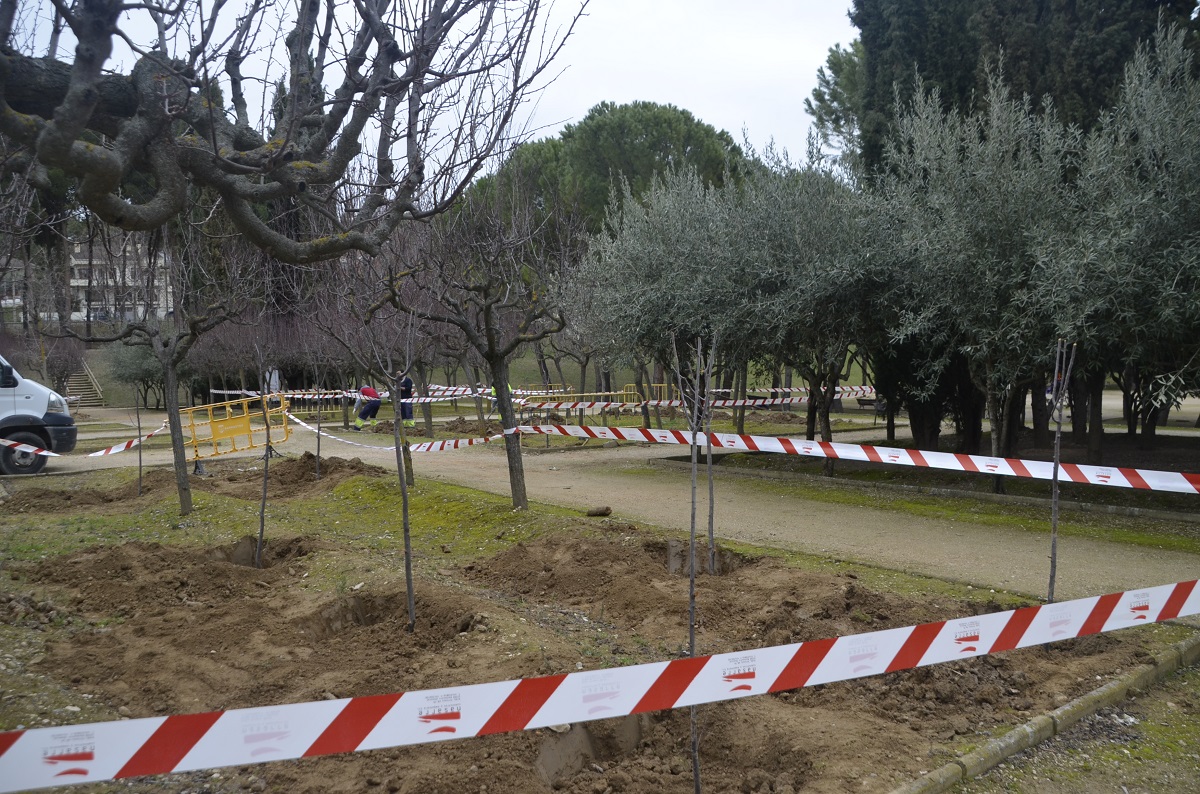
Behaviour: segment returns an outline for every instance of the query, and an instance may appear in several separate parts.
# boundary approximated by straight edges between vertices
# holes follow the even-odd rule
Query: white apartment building
[[[119,249],[111,250],[100,244],[71,243],[71,272],[69,281],[72,300],[71,320],[81,322],[89,319],[100,322],[119,321],[166,316],[173,307],[173,294],[164,257],[161,251],[151,259],[144,247],[136,244],[127,236]]]

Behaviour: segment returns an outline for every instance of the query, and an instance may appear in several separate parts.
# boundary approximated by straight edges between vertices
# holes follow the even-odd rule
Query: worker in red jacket
[[[379,393],[372,387],[365,385],[359,389],[360,395],[359,401],[361,406],[353,426],[354,430],[361,431],[368,420],[372,427],[376,425],[376,417],[381,405],[381,399]]]

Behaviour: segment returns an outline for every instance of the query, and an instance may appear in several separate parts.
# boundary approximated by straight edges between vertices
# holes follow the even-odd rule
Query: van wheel
[[[47,456],[32,453],[19,451],[11,447],[3,446],[0,450],[0,472],[9,475],[36,474],[44,468],[47,462]],[[33,433],[25,432],[16,432],[6,438],[11,441],[36,447],[43,448],[46,443],[43,439]]]

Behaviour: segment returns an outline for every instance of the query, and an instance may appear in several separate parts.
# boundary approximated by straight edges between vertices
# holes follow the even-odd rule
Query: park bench
[[[871,398],[861,397],[856,399],[860,409],[873,409],[876,423],[879,417],[886,416],[887,409],[885,400],[881,398]]]

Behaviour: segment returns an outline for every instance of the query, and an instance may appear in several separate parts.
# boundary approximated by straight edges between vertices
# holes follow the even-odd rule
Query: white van
[[[20,376],[8,361],[0,355],[0,438],[63,454],[74,450],[77,440],[77,428],[63,397],[41,384]],[[43,469],[47,461],[47,456],[21,451],[7,445],[0,445],[0,474],[35,474]]]

